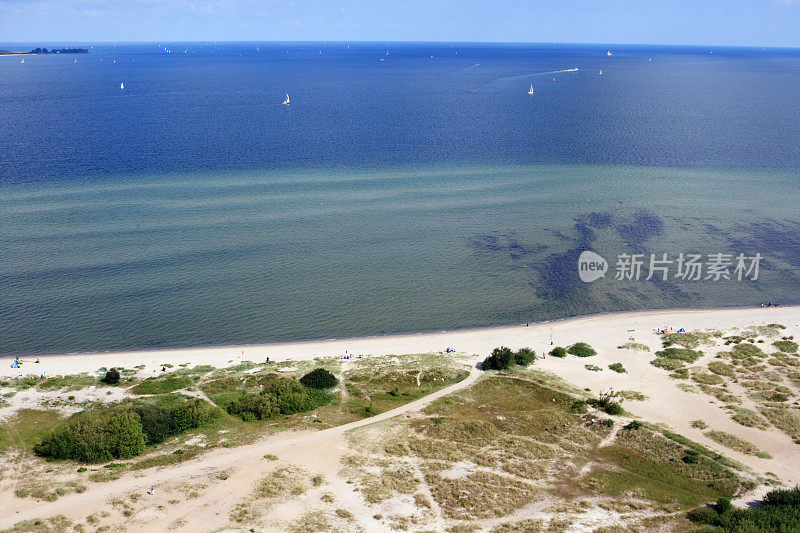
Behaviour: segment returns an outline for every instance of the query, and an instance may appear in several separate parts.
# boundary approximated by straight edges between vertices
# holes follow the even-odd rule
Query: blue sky
[[[388,40],[646,43],[775,46],[800,46],[800,2],[793,0],[464,0],[113,0],[0,0],[0,42],[31,41],[68,42],[72,41],[247,40]]]

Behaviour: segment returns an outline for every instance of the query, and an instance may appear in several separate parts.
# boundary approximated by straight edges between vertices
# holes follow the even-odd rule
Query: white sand
[[[653,333],[656,328],[671,326],[676,330],[683,327],[689,330],[712,328],[726,328],[778,322],[788,325],[800,322],[800,307],[773,307],[717,310],[675,310],[631,312],[595,315],[548,322],[486,328],[344,339],[320,340],[270,344],[79,354],[41,356],[39,364],[25,362],[20,369],[11,368],[12,357],[4,357],[0,369],[0,377],[8,377],[44,374],[48,376],[94,372],[102,367],[122,367],[131,369],[139,365],[146,365],[138,374],[144,376],[157,374],[164,364],[214,365],[221,368],[244,361],[263,362],[267,356],[272,361],[309,360],[319,357],[337,357],[345,354],[382,355],[439,352],[449,346],[469,354],[484,355],[500,344],[516,347],[529,346],[539,353],[550,350],[550,334],[557,346],[583,340],[597,347],[624,342],[631,335],[628,330],[635,329],[637,337],[647,333],[640,341],[657,346]],[[23,359],[37,359],[26,355]]]
[[[565,346],[578,341],[588,342],[600,353],[591,359],[548,357],[535,363],[536,367],[557,374],[578,387],[598,392],[610,388],[640,391],[650,398],[643,402],[628,401],[623,405],[629,412],[651,422],[664,423],[676,431],[749,466],[757,473],[773,472],[786,484],[800,483],[800,463],[797,459],[797,447],[788,436],[773,428],[767,431],[740,426],[705,395],[686,393],[677,388],[677,381],[667,377],[667,372],[649,365],[653,353],[617,349],[631,337],[655,350],[661,346],[656,328],[717,329],[724,330],[778,322],[788,327],[786,334],[800,337],[800,307],[742,309],[653,311],[591,316],[548,323],[433,333],[250,346],[52,356],[42,357],[39,365],[24,366],[19,371],[4,364],[0,376],[10,376],[44,372],[49,375],[92,372],[101,367],[146,365],[149,373],[167,363],[211,364],[220,367],[246,360],[261,362],[268,355],[272,361],[309,359],[350,354],[376,355],[438,352],[449,346],[471,355],[476,363],[497,346],[530,347],[540,353],[551,350],[552,344]],[[84,494],[69,494],[51,503],[15,498],[0,498],[0,528],[8,527],[19,520],[63,514],[76,521],[107,507],[106,500],[135,490],[144,493],[150,486],[185,481],[193,483],[206,472],[229,468],[232,474],[225,482],[212,482],[197,499],[186,500],[172,507],[160,490],[153,498],[153,505],[163,505],[166,511],[139,517],[127,530],[164,530],[175,520],[182,520],[172,528],[178,531],[204,531],[226,528],[231,508],[251,491],[256,481],[276,465],[261,458],[269,452],[314,474],[322,473],[328,481],[324,489],[335,493],[338,505],[350,511],[367,531],[385,530],[346,481],[337,475],[341,456],[347,452],[346,431],[420,409],[433,399],[470,385],[481,375],[475,369],[466,380],[427,397],[369,419],[318,432],[282,434],[234,449],[215,449],[193,461],[166,468],[127,475],[115,482],[91,485]],[[689,425],[695,419],[703,419],[710,427],[739,435],[775,457],[770,461],[740,454],[720,446]],[[302,512],[311,500],[296,498],[282,512]],[[620,375],[607,369],[608,364],[620,361],[629,372]],[[590,372],[583,367],[587,362],[604,368],[603,372]]]

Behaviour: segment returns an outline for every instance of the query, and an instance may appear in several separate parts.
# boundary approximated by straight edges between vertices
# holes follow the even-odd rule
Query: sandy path
[[[135,491],[143,494],[152,487],[157,487],[154,499],[158,498],[160,485],[207,477],[208,472],[232,469],[231,475],[225,482],[214,485],[203,495],[169,511],[169,521],[186,519],[187,523],[177,530],[193,531],[214,529],[229,524],[228,514],[231,508],[251,492],[257,480],[275,465],[262,457],[266,454],[272,453],[299,466],[319,471],[332,479],[341,467],[339,459],[348,450],[345,435],[347,431],[419,410],[438,398],[468,387],[477,380],[481,373],[473,364],[469,375],[464,380],[397,408],[366,419],[319,431],[294,432],[236,448],[213,450],[199,459],[154,471],[145,471],[141,477],[129,475],[113,482],[91,485],[85,493],[66,495],[51,503],[15,498],[10,502],[0,505],[0,528],[8,528],[18,521],[62,514],[75,521],[106,508],[108,499]],[[134,530],[140,526],[142,530],[152,530],[155,524],[139,524],[125,529]],[[167,501],[154,501],[153,505],[160,504],[167,507]],[[162,528],[164,518],[158,516]]]

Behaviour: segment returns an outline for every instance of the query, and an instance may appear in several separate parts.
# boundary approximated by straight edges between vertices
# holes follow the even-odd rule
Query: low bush
[[[243,393],[226,407],[229,413],[240,417],[245,421],[270,419],[282,415],[286,415],[313,410],[329,402],[331,398],[327,394],[317,389],[306,387],[296,380],[287,377],[272,375],[264,383],[260,393]]]
[[[567,350],[567,352],[578,357],[590,357],[595,355],[598,353],[588,344],[583,342],[579,342],[570,346]]]
[[[580,413],[587,413],[587,402],[583,400],[576,400],[571,404],[570,408],[573,412]]]
[[[338,379],[328,370],[322,368],[318,368],[309,372],[300,378],[299,382],[303,385],[310,388],[323,390],[335,387],[338,383]]]
[[[536,359],[535,352],[529,348],[522,348],[516,352],[507,347],[500,347],[494,349],[491,355],[483,361],[483,370],[505,370],[514,365],[527,366]]]
[[[520,348],[515,354],[514,356],[516,364],[522,366],[527,366],[536,360],[536,354],[532,349],[528,348]]]
[[[194,398],[165,405],[138,403],[118,404],[108,407],[77,413],[44,437],[33,449],[36,454],[49,459],[70,459],[88,463],[104,462],[114,459],[126,459],[142,454],[146,445],[157,444],[172,436],[193,428],[200,427],[218,418],[222,414],[219,409],[202,400]]]
[[[109,460],[135,457],[145,450],[146,440],[139,415],[129,410],[115,410],[96,414],[92,413],[75,416],[67,423],[58,427],[33,448],[37,455],[52,459],[70,459],[88,463],[104,462]]]
[[[121,378],[120,372],[116,368],[112,368],[105,373],[105,376],[100,380],[104,383],[111,385],[115,385],[119,383]]]
[[[796,487],[792,489],[777,489],[768,493],[760,507],[752,509],[737,509],[732,507],[729,500],[721,497],[715,505],[694,509],[687,514],[687,518],[697,524],[713,527],[712,531],[729,532],[774,532],[778,531],[787,532],[800,530],[800,488]]]
[[[596,399],[590,399],[586,402],[610,415],[620,415],[625,412],[618,401],[614,400],[621,395],[617,392],[610,391],[608,392],[601,392]]]
[[[555,357],[562,358],[566,357],[567,353],[566,349],[562,347],[555,347],[550,353],[551,356]]]
[[[617,362],[609,365],[608,368],[615,372],[620,373],[626,373],[626,370],[621,363]]]

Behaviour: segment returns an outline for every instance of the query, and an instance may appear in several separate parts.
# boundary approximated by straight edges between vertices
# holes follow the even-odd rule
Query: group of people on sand
[[[34,361],[29,361],[21,360],[19,356],[17,355],[11,365],[10,364],[11,368],[19,368],[25,363],[33,363],[38,364],[40,363],[40,359],[38,358]]]
[[[774,304],[774,305],[770,302],[766,303],[762,301],[760,305],[762,308],[765,307],[778,307],[778,304]]]
[[[686,332],[685,328],[681,328],[676,331],[671,327],[667,327],[669,328],[660,329],[662,328],[657,328],[657,333],[659,334],[663,334],[665,335],[675,333],[684,333]]]
[[[361,359],[363,358],[363,355],[358,354],[360,355],[351,354],[347,351],[346,350],[344,355],[339,357],[340,360]]]
[[[455,353],[456,351],[455,349],[450,347],[446,347],[445,353]]]

